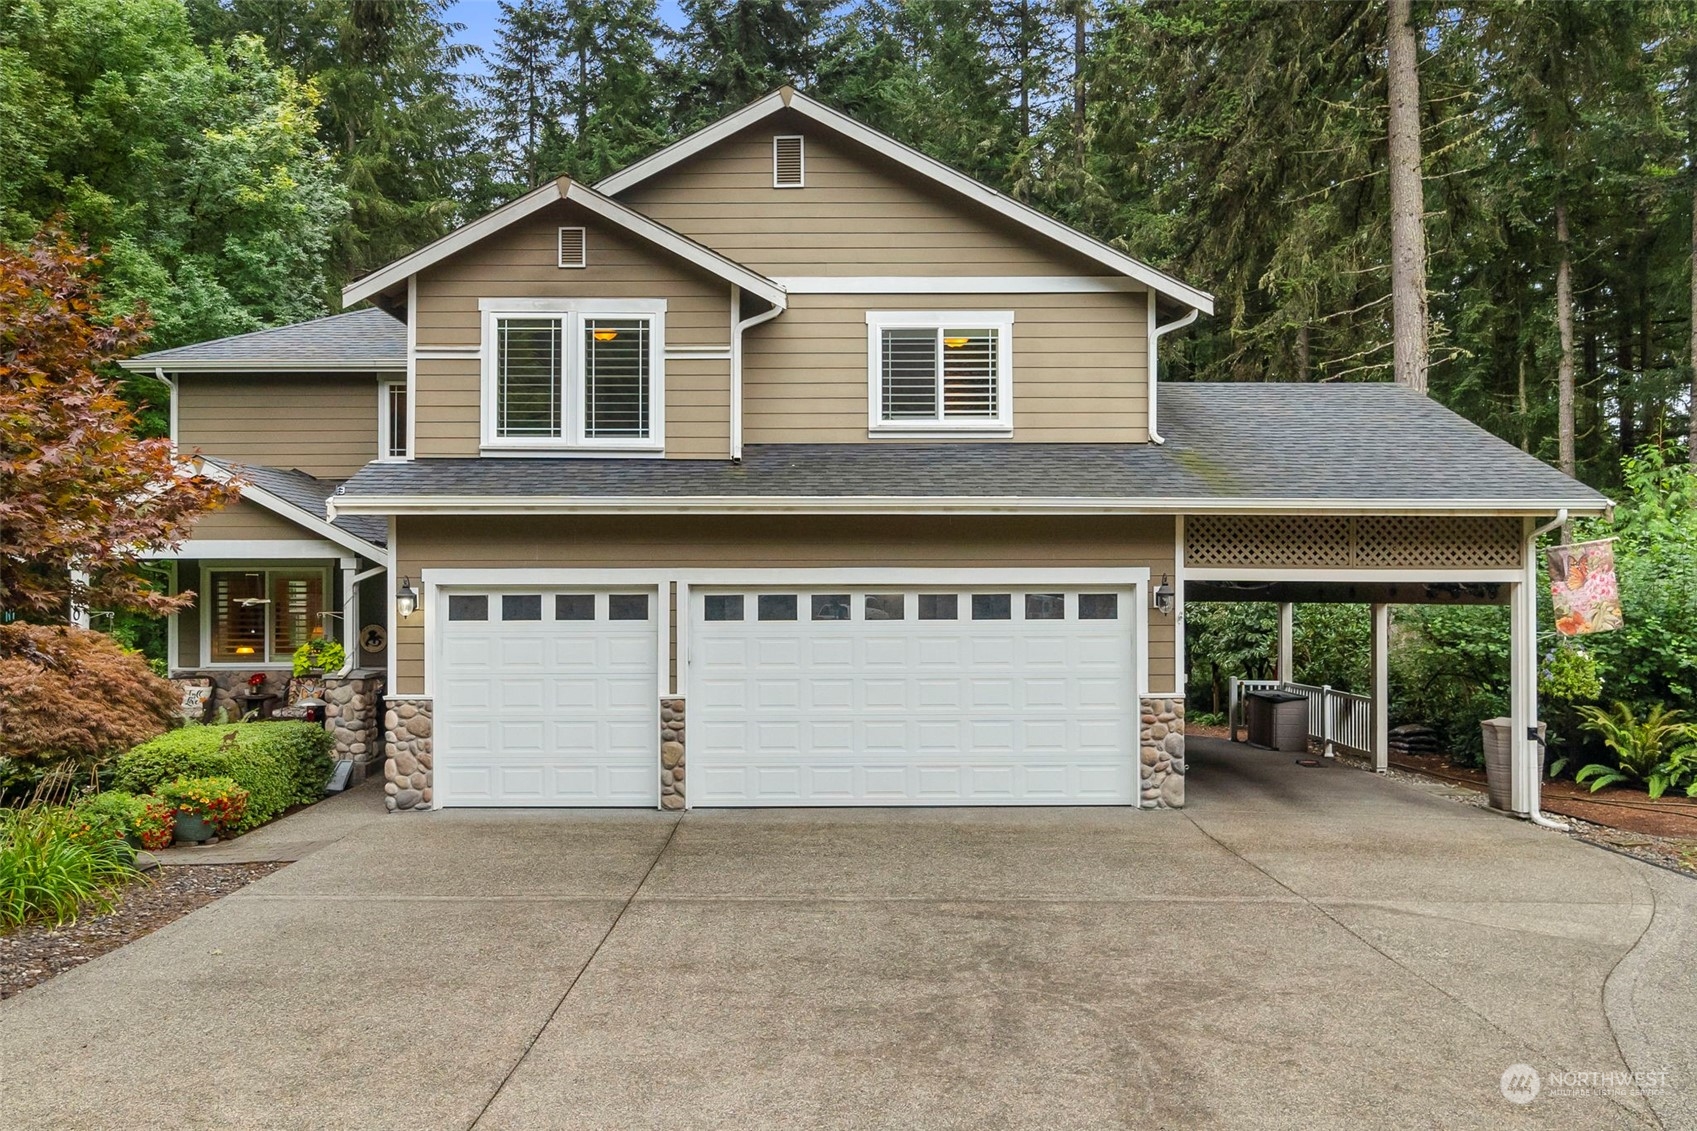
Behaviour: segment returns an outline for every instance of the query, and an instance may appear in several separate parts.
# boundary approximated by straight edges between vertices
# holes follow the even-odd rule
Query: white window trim
[[[327,612],[337,611],[330,580],[330,568],[288,562],[222,561],[202,561],[200,571],[200,585],[196,595],[196,603],[200,632],[199,668],[222,670],[293,671],[292,660],[287,662],[269,660],[269,653],[274,625],[268,604],[266,623],[266,657],[257,661],[213,661],[211,654],[211,646],[214,612],[209,606],[213,591],[209,576],[215,572],[258,572],[266,575],[265,589],[268,597],[271,591],[270,574],[274,572],[293,574],[317,573],[322,579],[321,591]],[[326,637],[331,638],[327,628]]]
[[[665,364],[665,299],[479,299],[482,320],[482,449],[496,453],[542,453],[572,455],[615,455],[623,453],[664,453]],[[581,382],[583,345],[580,334],[571,329],[583,316],[644,318],[650,323],[650,437],[639,441],[617,438],[600,439],[582,436]],[[561,435],[557,437],[502,437],[496,433],[499,352],[495,335],[499,317],[557,316],[565,325],[567,371],[563,378]]]
[[[403,376],[378,379],[378,462],[404,462],[412,458],[411,401],[409,381]],[[406,448],[401,454],[394,454],[390,448],[390,435],[392,424],[392,402],[393,389],[398,386],[408,392]]]
[[[773,188],[778,189],[800,189],[805,187],[806,183],[805,169],[806,165],[806,135],[794,134],[773,135]],[[798,144],[798,180],[792,184],[781,183],[778,174],[778,146],[783,140],[795,140]]]
[[[942,435],[1007,436],[1013,432],[1012,397],[1012,367],[1014,311],[951,310],[947,311],[866,311],[868,378],[868,426],[870,435],[903,435],[915,438]],[[993,419],[979,418],[950,420],[944,419],[888,421],[881,419],[882,386],[881,335],[885,329],[941,329],[950,327],[985,327],[997,330],[997,416]]]

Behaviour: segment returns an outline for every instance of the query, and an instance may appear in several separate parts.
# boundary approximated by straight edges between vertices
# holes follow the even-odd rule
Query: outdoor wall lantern
[[[411,616],[416,610],[418,606],[418,593],[411,585],[408,577],[404,575],[396,592],[396,603],[398,616],[404,619]]]
[[[1175,601],[1175,595],[1167,574],[1163,574],[1160,584],[1152,592],[1152,605],[1159,613],[1166,615],[1172,612]]]

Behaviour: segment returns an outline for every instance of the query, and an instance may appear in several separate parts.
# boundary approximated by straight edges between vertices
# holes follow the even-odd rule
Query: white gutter
[[[1526,655],[1537,669],[1537,602],[1531,595],[1536,591],[1538,571],[1536,557],[1538,537],[1565,524],[1569,511],[1563,507],[1552,520],[1534,529],[1527,539],[1524,556],[1525,579],[1522,583],[1525,588],[1527,605],[1530,614],[1527,619]],[[1569,825],[1546,816],[1540,812],[1542,774],[1542,759],[1536,756],[1536,730],[1538,722],[1536,670],[1529,675],[1527,696],[1530,708],[1527,715],[1527,726],[1531,728],[1530,734],[1516,736],[1516,742],[1532,741],[1534,745],[1533,757],[1528,760],[1537,769],[1531,776],[1528,818],[1534,825],[1562,832],[1570,831]]]
[[[1147,356],[1148,378],[1148,404],[1147,415],[1150,440],[1157,445],[1165,444],[1165,440],[1158,431],[1158,356],[1159,340],[1162,336],[1190,325],[1199,317],[1200,310],[1194,307],[1183,317],[1163,325],[1157,325],[1157,293],[1152,286],[1148,292],[1148,341]]]
[[[732,288],[731,394],[730,447],[732,460],[740,462],[743,454],[742,401],[742,349],[743,335],[746,330],[770,320],[783,312],[784,306],[775,305],[765,312],[739,321],[741,288],[733,284]]]

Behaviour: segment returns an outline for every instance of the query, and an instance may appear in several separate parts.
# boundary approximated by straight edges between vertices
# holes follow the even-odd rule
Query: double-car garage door
[[[687,792],[692,806],[1026,804],[1125,804],[1136,798],[1137,694],[1134,590],[1129,586],[841,586],[681,586],[679,680],[687,705]],[[438,607],[436,796],[447,805],[655,805],[659,794],[658,717],[666,611],[661,589],[509,588],[442,590]]]

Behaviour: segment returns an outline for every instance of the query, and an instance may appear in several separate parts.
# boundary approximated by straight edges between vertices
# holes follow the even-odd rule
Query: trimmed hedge
[[[243,832],[271,820],[292,805],[320,801],[333,769],[333,738],[320,725],[303,722],[266,722],[187,726],[143,744],[118,758],[112,787],[144,795],[180,777],[229,777],[249,793],[247,809],[234,831]]]

